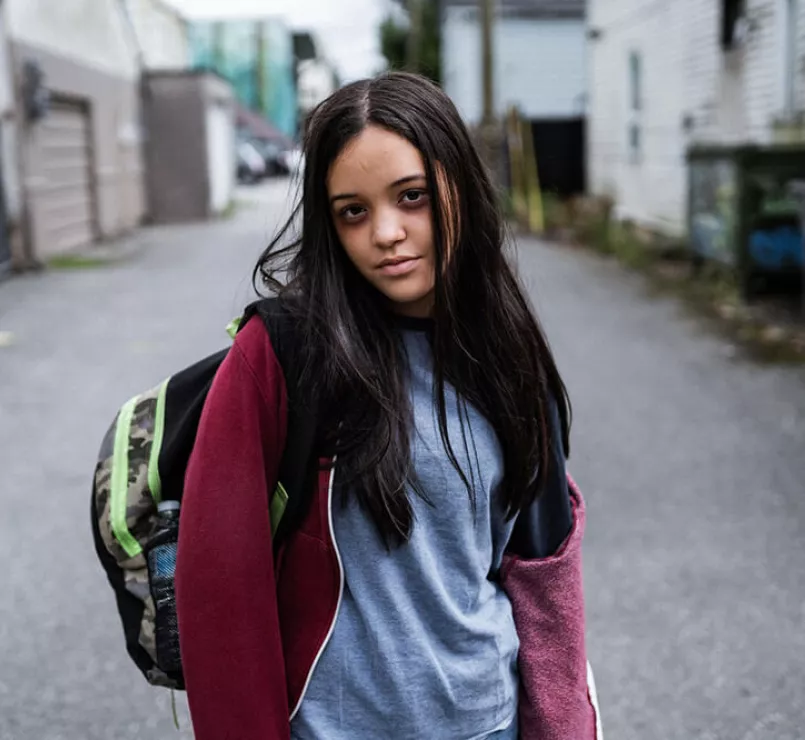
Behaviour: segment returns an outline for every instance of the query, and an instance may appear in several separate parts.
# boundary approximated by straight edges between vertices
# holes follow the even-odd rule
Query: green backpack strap
[[[231,339],[234,341],[241,324],[243,320],[242,316],[234,319],[227,325],[226,330]]]

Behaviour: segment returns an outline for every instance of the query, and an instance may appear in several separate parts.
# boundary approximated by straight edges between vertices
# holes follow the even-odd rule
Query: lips
[[[380,263],[378,270],[383,274],[389,276],[398,276],[407,274],[414,270],[420,261],[420,257],[400,257],[387,259]]]

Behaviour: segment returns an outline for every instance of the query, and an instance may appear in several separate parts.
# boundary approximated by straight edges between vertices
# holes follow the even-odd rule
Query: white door
[[[210,187],[210,212],[215,215],[221,214],[228,207],[233,196],[235,172],[236,168],[234,158],[235,145],[234,128],[231,114],[228,108],[215,104],[208,106],[206,115],[207,127],[208,172]]]

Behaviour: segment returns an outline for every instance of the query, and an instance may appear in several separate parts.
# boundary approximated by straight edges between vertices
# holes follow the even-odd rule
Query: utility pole
[[[493,76],[494,72],[493,61],[494,57],[493,42],[494,10],[494,0],[479,0],[480,8],[482,56],[482,84],[483,106],[483,125],[487,126],[494,122],[494,83]]]
[[[423,0],[408,0],[409,22],[409,32],[407,41],[406,56],[406,66],[409,72],[420,72],[420,51],[422,42],[423,8]]]
[[[481,71],[483,106],[482,118],[479,131],[482,155],[495,182],[499,185],[501,178],[501,132],[495,116],[494,97],[494,48],[493,44],[496,0],[478,0],[481,31]]]

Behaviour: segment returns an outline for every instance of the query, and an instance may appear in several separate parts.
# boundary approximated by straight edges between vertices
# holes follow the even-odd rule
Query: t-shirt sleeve
[[[556,553],[569,534],[572,526],[572,510],[568,485],[560,418],[556,401],[551,401],[551,425],[550,460],[545,489],[542,495],[532,504],[519,514],[507,550],[511,554],[527,559],[546,558]]]

